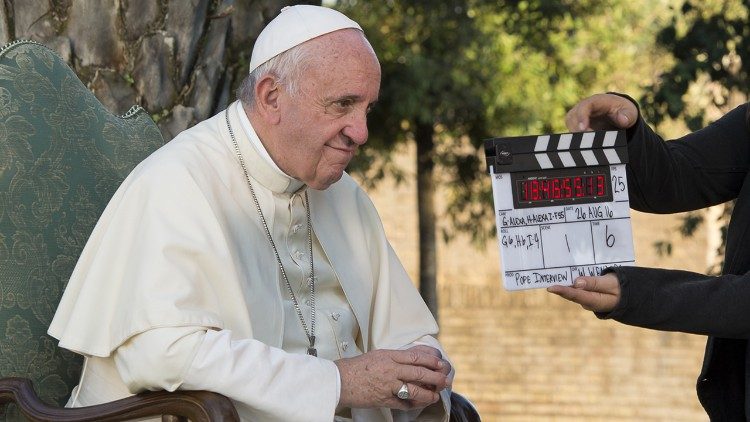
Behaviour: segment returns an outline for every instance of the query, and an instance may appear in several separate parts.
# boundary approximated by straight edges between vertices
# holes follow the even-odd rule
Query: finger
[[[615,294],[619,295],[619,282],[617,277],[612,273],[608,273],[603,276],[589,277],[579,277],[575,279],[573,287],[584,290],[594,292],[598,292],[608,294]]]
[[[627,128],[631,126],[634,122],[634,117],[632,118],[630,117],[628,112],[623,108],[615,110],[609,114],[610,119],[614,122],[614,124],[620,128]]]
[[[411,409],[414,406],[411,400],[411,393],[415,387],[410,387],[408,383],[400,383],[395,389],[392,389],[392,398],[388,401],[392,402],[387,407],[398,409],[405,410]],[[409,394],[409,399],[403,399],[399,397],[399,393],[401,390],[402,386],[406,386],[406,388]]]
[[[427,389],[415,384],[407,384],[410,392],[410,398],[411,404],[415,407],[425,407],[432,404],[436,402],[440,399],[440,395],[435,391]]]
[[[630,128],[636,121],[638,112],[636,106],[630,100],[617,96],[619,100],[617,106],[612,111],[609,116],[613,123],[620,128]]]
[[[417,345],[407,350],[413,349],[435,356],[440,359],[438,363],[439,367],[437,370],[443,374],[447,375],[452,371],[452,366],[448,360],[442,358],[442,352],[437,348],[425,345]]]
[[[550,286],[547,290],[552,293],[560,296],[569,301],[579,304],[585,309],[590,311],[601,312],[610,310],[609,307],[609,302],[606,298],[607,295],[601,293],[588,291],[566,286]]]
[[[433,347],[425,345],[417,345],[405,350],[413,350],[429,354],[435,356],[439,358],[442,358],[442,353],[437,349]]]
[[[572,132],[578,132],[588,130],[590,130],[589,125],[590,101],[587,99],[580,102],[571,109],[566,115],[565,120],[567,128]]]
[[[597,312],[609,312],[619,303],[620,289],[618,278],[614,273],[608,273],[603,276],[591,277],[578,277],[574,282],[573,287],[561,286],[552,286],[547,290],[566,299],[579,304],[585,309]]]
[[[611,110],[613,103],[610,95],[606,94],[596,94],[581,101],[575,108],[575,122],[577,122],[577,131],[584,131],[598,130],[611,128],[610,122],[602,122],[602,116],[606,117],[606,120],[609,120],[608,114]]]
[[[415,383],[406,383],[407,389],[409,394],[409,398],[405,400],[403,399],[397,399],[409,408],[418,407],[425,407],[436,402],[440,399],[440,394]],[[397,394],[401,387],[401,385],[399,385],[394,396],[398,398]]]
[[[627,128],[633,125],[637,118],[637,109],[634,103],[623,97],[611,94],[596,94],[581,101],[572,108],[566,115],[566,125],[570,131],[606,130],[616,128],[620,129]]]
[[[443,366],[439,371],[440,372],[447,376],[451,373],[452,369],[452,366],[450,362],[446,360],[442,360]]]
[[[398,364],[420,366],[434,370],[440,370],[444,364],[441,358],[430,353],[426,353],[417,348],[420,346],[414,346],[416,347],[401,351],[393,351],[392,359]]]
[[[447,376],[441,372],[427,369],[427,368],[416,366],[403,365],[398,368],[397,377],[404,382],[422,384],[435,386],[436,390],[441,390],[450,386],[450,381]]]
[[[598,94],[591,97],[589,116],[591,120],[590,127],[597,130],[617,128],[622,129],[630,127],[635,123],[637,116],[637,107],[628,99],[618,95],[608,94]]]
[[[431,385],[421,384],[416,384],[418,385],[422,388],[427,389],[431,391],[438,391],[437,388],[437,387]]]

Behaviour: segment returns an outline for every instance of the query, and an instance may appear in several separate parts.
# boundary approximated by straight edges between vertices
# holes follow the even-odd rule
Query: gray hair
[[[267,75],[270,74],[276,77],[279,84],[285,86],[291,96],[295,96],[298,92],[300,79],[302,75],[312,61],[313,55],[313,51],[305,42],[290,49],[283,52],[260,65],[249,74],[242,82],[237,91],[237,96],[246,108],[251,109],[255,106],[255,89],[257,82]]]

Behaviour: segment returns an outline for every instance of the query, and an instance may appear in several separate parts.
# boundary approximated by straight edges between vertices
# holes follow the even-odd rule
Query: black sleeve
[[[747,120],[748,103],[736,108],[705,128],[675,140],[666,142],[658,135],[639,117],[637,123],[627,131],[629,160],[627,170],[630,204],[632,208],[649,213],[668,213],[688,211],[722,203],[737,197],[750,164],[750,131]]]
[[[710,276],[686,271],[632,267],[618,267],[609,270],[617,274],[621,287],[621,298],[616,308],[611,313],[596,313],[599,318],[610,318],[625,324],[664,331],[677,331],[726,338],[750,339],[750,319],[747,312],[750,301],[750,273],[739,275]]]

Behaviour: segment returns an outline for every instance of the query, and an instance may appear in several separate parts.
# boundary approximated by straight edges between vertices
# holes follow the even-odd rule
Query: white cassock
[[[304,191],[309,195],[313,235],[313,253],[316,281],[316,344],[319,358],[305,355],[308,343],[256,210],[229,133],[224,111],[186,131],[139,164],[118,189],[96,226],[71,277],[49,330],[64,348],[86,355],[83,376],[68,405],[83,406],[118,399],[146,389],[211,390],[232,398],[243,421],[411,420],[416,413],[382,409],[339,409],[340,378],[333,360],[377,349],[401,349],[419,343],[441,348],[433,337],[438,327],[386,239],[378,214],[366,194],[347,174],[326,190],[316,191],[283,174],[270,159],[237,102],[228,108],[230,122],[281,259],[309,327],[311,308],[306,280],[310,272]],[[442,402],[422,410],[418,420],[447,420],[450,391],[442,391]]]

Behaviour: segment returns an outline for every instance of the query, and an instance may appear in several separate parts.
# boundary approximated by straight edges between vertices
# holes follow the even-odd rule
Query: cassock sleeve
[[[274,421],[310,421],[333,420],[339,396],[339,373],[334,362],[305,355],[291,354],[253,339],[232,340],[230,330],[208,330],[204,327],[169,327],[152,329],[132,337],[115,350],[114,356],[118,371],[131,392],[135,393],[145,390],[209,390],[223,394],[242,407],[242,415],[251,420]]]
[[[440,351],[444,359],[448,359],[439,342],[431,334],[438,332],[438,325],[419,293],[412,283],[406,271],[386,237],[380,218],[368,197],[362,192],[360,203],[365,204],[364,220],[368,222],[365,226],[375,227],[374,235],[378,240],[375,247],[370,251],[372,271],[378,281],[375,290],[369,350],[376,349],[402,349],[421,344],[427,345]],[[415,414],[420,414],[416,419],[422,421],[447,421],[450,411],[450,389],[445,389],[440,392],[441,400],[431,406],[406,412],[395,410],[391,411],[395,421],[415,420]],[[452,370],[450,378],[455,374]]]
[[[448,359],[439,342],[432,335],[423,335],[405,345],[399,343],[410,337],[414,338],[420,332],[436,333],[438,329],[437,324],[434,320],[424,301],[414,287],[408,275],[393,249],[383,233],[382,248],[380,252],[386,259],[374,260],[379,266],[373,271],[389,280],[389,289],[376,289],[373,323],[372,338],[373,348],[390,348],[403,349],[418,345],[425,345],[438,349],[444,359]],[[450,412],[450,389],[445,389],[440,392],[441,400],[436,403],[425,408],[408,411],[392,410],[394,420],[446,421]],[[398,327],[400,323],[405,320],[420,321],[422,324],[415,324],[411,330]],[[452,379],[454,375],[454,369],[449,375]]]

